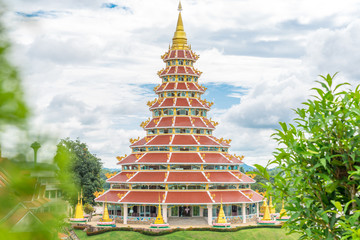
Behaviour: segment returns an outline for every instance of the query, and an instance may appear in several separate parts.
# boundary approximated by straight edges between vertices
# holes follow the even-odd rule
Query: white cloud
[[[9,12],[4,16],[13,44],[13,59],[21,67],[27,96],[36,116],[31,121],[35,131],[50,132],[55,137],[80,137],[104,162],[106,166],[115,166],[115,156],[129,153],[128,139],[145,133],[138,125],[150,115],[145,102],[156,97],[145,84],[158,84],[157,71],[164,67],[160,57],[166,50],[175,29],[177,1],[153,0],[117,0],[112,2],[120,7],[111,9],[102,7],[104,1],[97,0],[87,1],[53,1],[39,0],[33,1],[15,0],[8,3]],[[341,71],[340,76],[355,82],[360,73],[355,63],[359,62],[359,47],[357,43],[359,28],[359,1],[338,2],[334,1],[281,1],[240,1],[236,0],[216,1],[212,0],[202,1],[182,1],[184,22],[189,42],[201,57],[196,67],[204,72],[200,83],[224,83],[249,89],[237,96],[241,101],[227,110],[215,109],[210,113],[220,124],[215,136],[233,138],[232,151],[245,155],[249,163],[265,163],[270,157],[276,144],[269,137],[278,121],[288,121],[291,117],[291,108],[297,107],[308,94],[316,75]],[[49,11],[52,17],[37,16],[23,17],[15,12],[32,14],[38,11]]]

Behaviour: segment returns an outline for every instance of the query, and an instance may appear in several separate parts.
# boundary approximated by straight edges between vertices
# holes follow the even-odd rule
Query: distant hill
[[[244,163],[240,165],[241,168],[242,166],[245,172],[254,171],[255,169],[255,168],[251,166]]]
[[[114,171],[118,172],[121,171],[121,168],[103,168],[104,171],[109,172],[116,172]]]

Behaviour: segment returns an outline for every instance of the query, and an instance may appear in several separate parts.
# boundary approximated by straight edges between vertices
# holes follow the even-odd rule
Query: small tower
[[[169,226],[169,224],[166,224],[163,219],[161,211],[161,204],[160,206],[161,199],[159,194],[159,199],[158,212],[157,216],[153,225],[152,223],[150,226],[150,228],[168,228]]]
[[[105,197],[104,210],[102,220],[101,218],[99,223],[98,221],[97,224],[98,226],[107,227],[115,227],[116,225],[115,221],[110,218],[109,215],[107,205],[107,200]]]
[[[80,197],[78,193],[78,202],[75,209],[75,214],[74,218],[70,218],[70,221],[76,223],[82,222],[86,222],[87,220],[88,219],[84,218],[84,214],[82,202],[82,193],[81,191],[81,195]]]
[[[222,200],[221,201],[220,209],[216,222],[219,223],[227,223],[226,217],[223,209]]]
[[[270,212],[269,206],[267,204],[267,199],[265,199],[264,203],[265,207],[264,214],[262,220],[263,221],[271,221]]]

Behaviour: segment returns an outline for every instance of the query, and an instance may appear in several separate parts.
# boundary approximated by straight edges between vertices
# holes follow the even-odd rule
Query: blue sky
[[[15,143],[37,139],[49,142],[39,152],[40,160],[50,159],[54,153],[54,146],[59,138],[69,137],[73,139],[78,137],[89,145],[91,151],[98,155],[106,167],[114,167],[116,162],[115,156],[129,154],[129,138],[145,135],[139,124],[150,116],[146,102],[156,97],[151,88],[161,82],[156,73],[165,66],[159,57],[166,51],[174,33],[177,17],[178,0],[118,0],[109,2],[100,0],[58,1],[36,0],[13,0],[7,2],[7,11],[3,18],[13,45],[11,56],[13,63],[20,67],[27,97],[34,114],[30,121],[32,127],[29,132],[11,129],[0,137],[5,155],[12,155]],[[204,73],[199,81],[208,88],[205,99],[216,102],[209,115],[219,123],[214,136],[233,139],[231,151],[239,155],[245,155],[245,162],[251,165],[255,163],[266,164],[277,144],[270,138],[279,121],[290,121],[293,117],[292,108],[296,108],[311,94],[310,90],[319,74],[340,72],[336,81],[348,81],[354,85],[359,83],[360,70],[357,66],[360,61],[360,2],[351,0],[344,2],[319,0],[315,1],[275,0],[271,1],[257,0],[250,1],[236,0],[183,0],[183,20],[186,33],[193,50],[201,56],[195,66]]]

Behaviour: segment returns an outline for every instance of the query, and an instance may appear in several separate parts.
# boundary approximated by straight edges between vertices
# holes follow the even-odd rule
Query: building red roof
[[[136,174],[136,172],[121,172],[112,177],[106,180],[106,182],[113,182],[113,183],[117,182],[121,183],[119,182],[125,182],[130,178],[127,176],[130,176],[134,174]]]
[[[201,119],[202,118],[196,117],[192,117],[192,121],[194,118],[194,125],[197,127],[207,127]]]
[[[191,127],[192,125],[191,120],[190,122],[190,117],[178,117],[178,115],[175,119],[175,126]]]
[[[123,191],[112,189],[106,192],[102,195],[95,199],[96,202],[105,202],[105,201],[109,202],[116,203],[120,200],[119,195],[122,196],[120,195],[124,196],[127,192],[128,191]]]
[[[169,172],[169,176],[168,177],[167,182],[172,182],[176,183],[183,182],[207,182],[207,180],[203,174],[201,173],[203,172],[187,172],[183,170],[182,170],[178,172]]]
[[[177,82],[176,89],[177,90],[187,90],[186,84],[181,82],[179,82],[178,84]]]
[[[224,157],[222,154],[218,153],[205,153],[200,155],[204,156],[206,156],[202,158],[204,159],[206,163],[220,163],[218,164],[225,163],[231,163],[231,161]]]
[[[171,82],[172,83],[168,83],[164,90],[173,90],[175,85],[175,83]]]
[[[220,144],[211,139],[207,136],[195,136],[198,141],[200,144],[201,145],[208,145],[219,146]]]
[[[253,202],[250,200],[243,194],[239,191],[210,191],[210,193],[212,197],[215,201],[217,203],[221,203],[221,198],[223,203],[246,203]]]
[[[157,126],[158,127],[167,127],[172,126],[173,117],[162,117],[160,121]]]
[[[139,174],[133,175],[135,176],[128,181],[129,182],[133,183],[136,182],[140,182],[147,183],[147,182],[151,183],[156,182],[164,182],[165,178],[166,172],[149,172],[141,171],[137,173]]]
[[[146,153],[142,158],[137,161],[137,163],[166,163],[168,158],[168,153]]]
[[[157,204],[159,201],[159,196],[162,201],[163,199],[163,195],[166,193],[162,191],[151,191],[147,192],[135,191],[131,191],[119,202],[124,203],[152,203]]]
[[[240,183],[241,181],[239,179],[229,172],[204,172],[208,179],[212,182],[227,182]]]
[[[166,195],[165,203],[170,204],[183,204],[202,203],[212,203],[212,201],[210,197],[207,192],[193,192],[195,191],[187,192],[174,192],[170,191],[172,192],[168,192],[167,197]]]
[[[177,108],[178,106],[187,107],[189,106],[189,104],[186,98],[177,98],[176,104]]]
[[[173,153],[171,154],[170,163],[203,163],[203,162],[198,153]]]
[[[173,140],[172,143],[174,145],[197,145],[197,143],[193,137],[192,135],[175,135]]]
[[[172,135],[156,135],[152,140],[148,141],[146,145],[168,145],[170,144],[171,136]]]
[[[245,189],[247,190],[242,190],[240,191],[253,201],[256,202],[262,201],[264,197],[258,193],[250,189]]]

